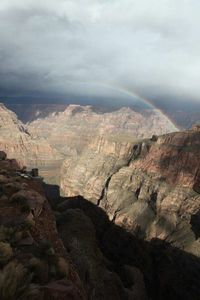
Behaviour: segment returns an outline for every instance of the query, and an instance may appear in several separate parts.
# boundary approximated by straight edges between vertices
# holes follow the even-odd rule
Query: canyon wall
[[[62,167],[61,186],[65,193],[70,196],[81,195],[101,207],[108,213],[110,220],[143,238],[150,240],[154,238],[162,239],[171,243],[196,255],[200,255],[199,244],[200,228],[199,224],[200,210],[200,127],[196,126],[191,130],[163,135],[158,137],[154,136],[150,139],[146,139],[138,142],[126,143],[121,142],[116,144],[107,140],[103,137],[93,141],[79,156],[74,159],[66,160]]]
[[[28,124],[27,128],[33,137],[38,137],[43,138],[55,149],[62,155],[65,161],[60,174],[55,170],[55,178],[68,177],[67,169],[71,167],[71,163],[77,165],[77,172],[84,172],[80,160],[84,163],[85,155],[95,156],[99,167],[104,162],[104,158],[109,154],[110,161],[106,167],[108,176],[113,173],[112,169],[118,169],[118,165],[123,165],[130,157],[130,149],[132,144],[141,139],[157,134],[162,134],[168,132],[176,131],[177,129],[170,120],[165,117],[159,110],[146,110],[142,112],[137,112],[129,108],[123,108],[107,113],[96,111],[92,106],[69,105],[63,112],[53,112],[44,118],[40,118]],[[70,185],[68,189],[63,180],[60,182],[65,193],[69,193]],[[103,182],[98,185],[98,182],[94,183],[100,192]],[[91,179],[88,185],[93,184]],[[86,185],[84,189],[90,190]],[[98,168],[94,162],[94,168]],[[95,153],[99,152],[98,158]],[[82,183],[86,182],[85,178]]]
[[[128,108],[124,108],[111,113],[97,113],[90,107],[84,107],[77,105],[70,105],[66,110],[35,121],[26,127],[17,119],[16,115],[1,105],[0,110],[1,149],[8,152],[8,157],[15,157],[21,163],[30,167],[39,166],[42,174],[50,182],[60,182],[61,188],[64,195],[69,196],[81,195],[105,210],[112,221],[140,237],[150,240],[154,238],[161,238],[199,256],[199,206],[200,134],[199,125],[188,131],[165,134],[157,137],[157,134],[168,132],[176,129],[172,123],[157,111],[147,111],[143,115]]]
[[[13,157],[19,161],[21,166],[28,166],[26,167],[31,168],[37,167],[41,168],[41,172],[42,176],[46,177],[50,182],[52,177],[56,178],[55,173],[57,169],[58,171],[63,160],[63,156],[42,137],[37,136],[33,137],[26,127],[17,117],[13,112],[9,110],[2,104],[0,106],[0,148],[6,152],[9,158],[13,158]]]

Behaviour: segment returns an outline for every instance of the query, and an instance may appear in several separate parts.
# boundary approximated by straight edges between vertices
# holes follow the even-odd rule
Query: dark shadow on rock
[[[101,253],[103,254],[105,266],[109,272],[117,275],[126,291],[130,291],[134,290],[134,285],[138,281],[129,276],[128,268],[135,268],[140,271],[143,276],[144,280],[147,299],[157,299],[161,300],[174,299],[196,300],[200,299],[200,258],[174,247],[164,241],[155,239],[149,242],[142,240],[128,232],[123,228],[116,225],[110,221],[105,211],[80,196],[68,198],[59,198],[59,192],[54,200],[59,202],[53,203],[53,207],[57,212],[57,224],[60,235],[68,251],[74,253],[74,247],[67,237],[67,234],[71,239],[77,237],[77,245],[80,239],[84,238],[84,234],[89,236],[93,231],[92,226],[87,224],[91,223],[94,229],[96,242]],[[90,264],[82,264],[82,257],[73,256],[72,259],[76,266],[76,259],[81,261],[78,265],[79,274],[85,285],[88,292],[88,299],[95,299],[92,294],[96,287],[91,287],[92,275]],[[128,293],[122,293],[117,299],[146,299],[139,296],[139,298],[131,296],[127,297]],[[82,251],[88,251],[87,261],[89,259],[90,251],[89,244],[80,244],[81,245],[87,245],[88,249]],[[114,299],[112,295],[107,297],[105,300]],[[199,224],[194,226],[199,230]],[[99,296],[96,300],[104,298]],[[72,222],[74,227],[69,227]],[[75,216],[80,219],[74,220]],[[87,268],[84,271],[80,268]],[[78,221],[83,223],[78,225]],[[81,256],[81,252],[77,252]],[[99,274],[99,276],[99,282],[101,279]],[[114,281],[116,285],[118,281]],[[90,256],[93,256],[93,251]],[[194,222],[196,225],[196,218]]]
[[[200,211],[197,211],[199,212],[191,216],[191,219],[190,223],[192,227],[192,229],[195,234],[196,238],[199,238],[200,236]]]

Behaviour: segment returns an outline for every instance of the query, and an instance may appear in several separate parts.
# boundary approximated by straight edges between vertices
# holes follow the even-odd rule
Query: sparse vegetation
[[[23,267],[24,266],[16,261],[12,261],[4,267],[0,274],[0,299],[5,300],[23,300],[27,299],[28,295],[32,294],[32,295],[37,292],[37,290],[36,286],[30,285],[32,278],[32,274],[28,273],[27,269]]]
[[[62,278],[64,277],[68,277],[69,273],[69,264],[64,258],[60,257],[59,257],[57,265],[57,272],[58,276]]]
[[[19,230],[15,227],[6,227],[2,225],[0,227],[0,241],[3,242],[8,242],[12,245],[14,245],[19,241],[20,241],[23,235],[23,232]]]
[[[55,255],[54,249],[52,247],[50,242],[48,241],[43,241],[35,248],[34,252],[35,256],[43,259],[47,259],[47,261],[50,257],[54,257]]]
[[[22,212],[30,212],[30,207],[28,203],[28,199],[22,195],[16,194],[14,195],[10,198],[10,202],[19,206],[20,206]]]
[[[9,243],[5,242],[0,242],[0,265],[4,265],[11,259],[13,255],[13,251],[12,248]]]

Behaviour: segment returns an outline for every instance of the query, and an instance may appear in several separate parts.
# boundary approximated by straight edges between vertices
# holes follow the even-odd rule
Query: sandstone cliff
[[[116,143],[109,141],[102,137],[92,143],[80,155],[73,159],[65,161],[62,168],[62,175],[61,186],[65,193],[70,196],[81,195],[103,208],[115,223],[148,240],[155,238],[163,239],[179,247],[196,255],[200,255],[199,235],[200,231],[199,223],[200,191],[200,131],[198,125],[194,129],[183,132],[172,133],[137,142],[128,143],[120,142]]]
[[[21,166],[24,165],[30,167],[37,167],[41,168],[43,172],[42,175],[49,179],[51,182],[51,177],[54,176],[54,172],[59,169],[63,159],[62,155],[43,138],[37,137],[33,137],[29,132],[22,122],[18,120],[16,115],[11,111],[6,108],[2,103],[0,106],[0,148],[6,152],[9,158],[13,158],[13,157],[19,161]]]
[[[131,141],[135,139],[150,137],[154,134],[158,135],[169,132],[176,131],[177,129],[162,113],[157,110],[147,110],[140,113],[128,108],[122,108],[116,111],[113,111],[109,113],[96,113],[91,106],[69,105],[65,111],[51,114],[45,118],[38,119],[30,123],[28,127],[30,132],[39,136],[46,137],[51,145],[55,146],[59,151],[67,155],[73,153],[80,153],[87,144],[92,142],[95,137],[107,135],[111,139],[117,142],[122,140],[127,141]]]
[[[97,113],[89,106],[70,105],[64,110],[63,106],[57,108],[53,106],[49,112],[48,106],[45,112],[41,112],[40,106],[37,107],[39,116],[44,117],[25,126],[22,122],[18,120],[16,115],[2,104],[0,106],[0,141],[1,149],[6,151],[9,158],[15,157],[21,164],[30,167],[39,167],[41,174],[48,182],[55,183],[60,183],[60,168],[65,158],[76,158],[86,148],[90,148],[90,144],[93,144],[105,136],[109,147],[114,147],[111,152],[115,153],[117,143],[124,143],[124,147],[129,143],[136,139],[156,133],[158,134],[176,130],[175,126],[165,117],[159,111],[153,110],[145,111],[141,113],[136,112],[128,108],[123,108],[117,111],[109,113]],[[62,110],[60,111],[51,112],[52,109]]]
[[[116,163],[117,156],[119,155],[118,160],[129,159],[129,149],[134,142],[142,138],[150,137],[154,134],[162,134],[168,132],[176,131],[177,129],[162,113],[157,110],[146,110],[141,112],[137,112],[129,108],[122,108],[118,110],[107,113],[96,112],[92,106],[69,105],[64,111],[51,113],[45,118],[40,118],[28,124],[28,130],[37,140],[38,136],[47,140],[50,145],[54,148],[66,159],[61,176],[67,177],[66,171],[67,167],[71,168],[70,163],[76,164],[78,169],[79,159],[85,160],[84,155],[93,155],[93,152],[99,152],[98,158],[103,163],[105,155],[109,154],[111,158],[111,166],[106,166],[108,176],[111,173],[113,168]],[[54,183],[56,178],[59,178],[59,166],[54,173]],[[85,189],[89,191],[89,187],[85,185],[86,180],[84,178],[83,182]],[[67,187],[62,180],[62,189],[66,191]],[[98,187],[98,183],[96,182],[97,189],[101,191],[103,182]],[[93,183],[91,178],[89,185]],[[100,153],[106,151],[110,153]],[[118,161],[117,164],[124,163]],[[122,154],[123,150],[127,153]],[[68,192],[71,189],[69,185]],[[96,168],[94,162],[94,168]]]

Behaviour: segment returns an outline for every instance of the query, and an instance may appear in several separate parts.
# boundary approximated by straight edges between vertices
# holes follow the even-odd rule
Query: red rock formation
[[[148,152],[145,156],[137,161],[133,161],[131,167],[136,170],[141,170],[148,173],[153,174],[159,175],[165,178],[166,182],[173,185],[180,185],[184,187],[188,187],[192,188],[194,185],[196,186],[200,185],[200,129],[197,125],[194,129],[188,131],[175,133],[164,135],[158,138],[157,142],[152,143]]]
[[[153,141],[151,140],[138,144],[134,146],[135,152],[128,166],[122,168],[112,176],[107,187],[105,197],[101,200],[100,204],[108,213],[111,219],[132,232],[148,239],[157,238],[165,240],[198,256],[200,255],[199,237],[200,235],[199,218],[200,214],[200,197],[199,193],[200,179],[200,131],[196,129],[192,130],[164,135]]]

